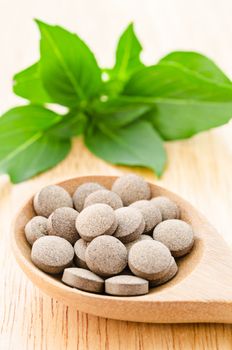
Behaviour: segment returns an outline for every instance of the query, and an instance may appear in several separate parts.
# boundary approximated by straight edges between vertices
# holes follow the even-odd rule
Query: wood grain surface
[[[25,200],[43,185],[80,175],[95,174],[117,175],[132,170],[127,168],[111,166],[91,155],[80,140],[74,140],[72,151],[65,161],[50,171],[22,184],[13,187],[6,176],[0,176],[0,349],[26,350],[37,349],[61,350],[72,349],[90,350],[107,349],[147,349],[194,349],[232,349],[232,325],[218,324],[157,325],[115,321],[87,315],[68,308],[57,302],[41,294],[28,280],[18,267],[12,255],[10,247],[10,228],[13,216]],[[113,50],[118,34],[129,21],[134,20],[138,34],[144,44],[145,50],[143,57],[146,62],[152,62],[171,50],[177,49],[196,50],[213,57],[226,73],[232,77],[232,48],[231,44],[232,30],[231,18],[232,4],[231,0],[164,0],[160,1],[152,0],[91,0],[20,0],[0,0],[0,35],[1,53],[0,94],[0,113],[21,100],[11,94],[11,78],[14,73],[37,59],[37,44],[38,34],[31,19],[36,17],[52,23],[58,23],[78,32],[91,45],[102,65],[112,64],[113,60]],[[133,171],[179,194],[188,200],[206,216],[232,248],[232,217],[231,213],[232,201],[232,123],[223,127],[197,136],[189,140],[166,144],[169,158],[169,163],[165,174],[161,180],[157,181],[151,172],[137,168]]]

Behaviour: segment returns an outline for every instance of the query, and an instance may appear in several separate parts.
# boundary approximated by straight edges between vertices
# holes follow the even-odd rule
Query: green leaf
[[[62,160],[66,156],[70,149],[70,140],[61,140],[58,138],[47,134],[47,131],[62,120],[62,117],[53,112],[42,107],[29,105],[30,106],[17,107],[10,110],[3,115],[0,119],[0,136],[1,140],[0,149],[0,172],[9,174],[12,182],[17,183],[25,180],[36,174],[49,168],[55,165]]]
[[[140,54],[142,50],[142,47],[134,31],[133,23],[131,23],[126,29],[121,36],[118,43],[116,53],[116,60],[115,65],[112,69],[108,71],[111,77],[117,78],[119,80],[126,80],[131,74],[144,66],[140,59]]]
[[[70,107],[81,105],[85,106],[90,99],[99,95],[102,84],[101,79],[101,71],[97,64],[95,57],[83,41],[76,35],[58,26],[52,26],[39,21],[37,21],[41,34],[41,43],[40,47],[41,55],[41,59],[40,66],[43,83],[46,89],[55,102]]]
[[[133,75],[124,88],[123,94],[129,96],[140,96],[158,98],[166,98],[182,100],[189,100],[223,102],[232,101],[232,85],[216,83],[204,78],[180,65],[175,63],[161,63],[154,66],[144,68]]]
[[[191,52],[177,51],[169,54],[160,60],[161,63],[170,62],[178,63],[196,73],[198,73],[206,78],[210,79],[216,82],[228,84],[232,83],[229,79],[215,63],[207,57],[196,52]]]
[[[28,100],[34,103],[42,104],[46,103],[50,103],[53,102],[51,98],[46,91],[43,86],[39,71],[39,62],[38,62],[18,73],[13,77],[14,83],[13,90],[15,94]]]
[[[48,169],[53,167],[59,163],[66,157],[69,152],[71,147],[71,143],[69,139],[63,140],[58,139],[60,138],[53,138],[45,134],[40,136],[37,140],[35,140],[22,151],[18,154],[16,159],[8,164],[8,173],[12,182],[14,183],[18,183],[28,179],[37,174],[43,172]]]
[[[57,124],[49,131],[49,135],[52,135],[57,137],[61,139],[69,139],[75,136],[77,136],[83,134],[85,129],[87,125],[87,120],[88,122],[86,115],[80,112],[71,112],[66,115],[65,115],[61,121]]]
[[[146,119],[150,121],[156,129],[165,140],[172,140],[188,138],[198,133],[227,123],[232,117],[232,102],[221,103],[219,102],[204,102],[190,101],[187,103],[182,103],[182,101],[167,100],[156,103],[156,106],[153,111],[147,113]]]
[[[162,144],[162,140],[149,122],[143,121],[137,121],[137,122],[120,129],[111,130],[105,127],[105,125],[99,125],[98,128],[90,128],[85,136],[85,141],[86,145],[90,150],[92,152],[99,157],[114,164],[146,167],[152,169],[159,176],[163,171],[166,160],[166,154]]]
[[[154,111],[149,117],[157,131],[161,134],[164,139],[171,140],[186,138],[191,136],[198,132],[212,128],[223,124],[229,121],[232,116],[232,85],[216,83],[202,77],[177,64],[171,63],[163,63],[156,66],[145,68],[141,71],[134,74],[125,87],[124,94],[131,97],[132,100],[143,103],[149,103],[153,105]]]
[[[119,97],[103,102],[97,102],[92,106],[93,110],[92,113],[96,119],[96,123],[103,123],[109,128],[118,128],[126,125],[134,121],[139,118],[151,109],[150,105],[148,104],[134,101],[125,97],[119,96]]]

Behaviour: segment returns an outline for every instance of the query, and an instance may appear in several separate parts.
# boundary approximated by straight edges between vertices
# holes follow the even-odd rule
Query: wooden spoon
[[[232,323],[232,252],[221,237],[202,215],[187,202],[175,194],[154,184],[150,184],[153,196],[163,195],[168,197],[177,203],[181,210],[181,218],[193,226],[196,238],[194,247],[191,253],[177,261],[179,268],[179,272],[173,280],[161,286],[151,289],[148,295],[133,297],[115,297],[88,293],[66,286],[56,277],[47,274],[39,270],[32,262],[30,256],[31,248],[26,239],[24,233],[25,224],[35,215],[31,198],[20,211],[15,219],[12,237],[12,247],[17,261],[32,282],[48,295],[64,303],[81,311],[103,317],[131,321],[161,323],[214,322]],[[58,184],[66,189],[72,195],[77,186],[85,182],[97,182],[110,189],[116,177],[108,176],[85,176],[68,180]]]

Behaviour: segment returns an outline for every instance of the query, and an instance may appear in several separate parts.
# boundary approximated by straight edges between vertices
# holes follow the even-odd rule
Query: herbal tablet
[[[180,219],[180,210],[176,203],[164,196],[151,197],[150,185],[139,176],[131,174],[118,178],[113,184],[112,191],[95,182],[89,182],[78,186],[72,198],[62,186],[47,186],[34,196],[34,208],[38,215],[29,221],[25,227],[25,234],[28,241],[32,246],[31,258],[35,265],[44,271],[53,274],[63,273],[62,281],[69,286],[85,291],[120,296],[138,296],[148,293],[150,287],[155,287],[167,282],[177,274],[178,267],[174,258],[187,254],[191,249],[194,243],[194,234],[191,226]]]
[[[149,286],[148,282],[144,279],[135,276],[129,275],[118,275],[105,280],[105,292],[108,294],[120,296],[129,296],[142,295],[147,294],[149,290]]]
[[[71,268],[67,268],[65,269],[62,277],[62,281],[66,284],[72,287],[85,291],[97,293],[103,293],[104,291],[104,280],[100,277],[94,273],[88,270],[82,268],[72,267]]]
[[[127,243],[139,238],[139,237],[143,232],[145,227],[145,223],[142,215],[140,211],[135,208],[129,207],[124,207],[116,210],[115,213],[116,218],[118,225],[116,230],[114,234],[114,236],[120,240],[124,243]]]
[[[144,232],[148,232],[151,230],[158,224],[162,221],[162,216],[160,211],[157,206],[152,203],[151,201],[145,200],[139,200],[141,201],[137,201],[130,205],[130,206],[139,210],[143,216],[145,223],[145,227]]]
[[[74,250],[72,246],[68,241],[63,238],[56,236],[45,236],[36,240],[32,247],[31,258],[34,264],[38,267],[45,272],[52,274],[57,274],[63,271],[67,267],[71,265],[74,255]]]
[[[141,235],[135,240],[131,242],[124,244],[128,252],[129,252],[129,251],[134,244],[140,241],[144,240],[148,240],[153,241],[153,238],[151,236],[144,234]]]
[[[71,197],[69,193],[63,188],[59,186],[55,185],[45,187],[35,195],[34,200],[34,206],[35,212],[39,215],[47,217],[52,214],[52,212],[58,208],[63,207],[73,207],[73,202]]]
[[[85,254],[88,244],[88,242],[87,242],[81,238],[82,239],[78,239],[74,246],[74,261],[76,265],[77,266],[83,268],[88,269],[88,267],[85,260]]]
[[[174,257],[178,257],[182,256],[186,254],[191,250],[194,243],[194,235],[192,227],[188,224],[181,220],[173,219],[164,221],[157,226],[154,230],[153,235],[154,240],[156,240],[164,244],[169,248],[171,252]]]
[[[43,236],[48,234],[47,225],[47,223],[48,219],[44,217],[40,216],[35,216],[26,224],[25,229],[25,233],[27,241],[32,245],[38,238],[43,237]]]
[[[90,241],[96,237],[102,235],[108,235],[106,234],[112,235],[116,229],[117,225],[116,219],[114,211],[111,207],[106,204],[94,204],[82,210],[82,211],[78,216],[76,220],[76,228],[80,236],[85,240]]]
[[[84,206],[85,199],[86,199],[88,195],[89,195],[95,191],[105,189],[104,186],[94,182],[88,182],[79,186],[74,193],[73,198],[74,206],[78,212],[81,212]]]
[[[177,273],[178,271],[178,267],[173,257],[170,264],[170,265],[167,272],[166,272],[164,276],[160,278],[155,280],[156,281],[149,281],[150,288],[151,287],[155,287],[165,283],[172,279]]]
[[[49,235],[53,235],[62,237],[69,241],[72,245],[76,242],[78,238],[80,238],[76,228],[75,225],[76,219],[78,215],[78,212],[72,208],[66,207],[56,209],[49,217],[48,220],[48,229]]]
[[[85,208],[91,205],[98,203],[103,203],[108,205],[115,209],[121,208],[123,205],[121,198],[115,193],[111,191],[107,190],[99,190],[90,194],[85,200],[84,206]]]
[[[151,192],[150,187],[146,181],[141,177],[137,175],[132,174],[128,174],[120,177],[115,181],[112,187],[112,190],[120,196],[125,207],[136,201],[144,199],[150,199],[151,195]]]
[[[154,198],[153,199],[152,197],[151,202],[157,205],[162,215],[162,220],[174,219],[178,219],[179,217],[179,209],[175,202],[172,201],[168,198],[164,196],[159,196]]]
[[[120,273],[126,267],[127,263],[127,251],[125,247],[120,240],[114,237],[103,235],[105,236],[100,236],[91,241],[86,250],[85,256],[87,265],[91,271],[103,277],[107,277],[115,275]]]
[[[128,258],[128,262],[130,270],[136,275],[140,277],[144,278],[148,280],[154,280],[162,277],[167,272],[172,258],[171,254],[169,250],[166,246],[161,243],[157,241],[143,240],[133,245],[129,251]]]

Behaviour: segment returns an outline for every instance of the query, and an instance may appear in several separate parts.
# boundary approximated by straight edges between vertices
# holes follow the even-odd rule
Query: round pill
[[[113,225],[110,227],[111,228],[104,233],[108,235],[113,235],[117,228],[118,224],[116,217],[115,218]]]
[[[25,228],[25,232],[26,238],[29,243],[29,244],[33,245],[33,244],[38,238],[43,237],[43,236],[48,234],[47,225],[48,219],[44,217],[40,216],[35,216],[26,224]]]
[[[120,196],[125,207],[136,201],[144,199],[150,199],[151,195],[151,192],[150,187],[146,181],[141,177],[137,175],[132,174],[128,174],[120,177],[115,181],[112,187],[112,190]]]
[[[89,195],[95,191],[105,189],[104,186],[94,182],[87,182],[89,183],[85,183],[79,186],[74,193],[73,198],[74,206],[78,212],[81,212],[84,206],[85,199],[86,199],[88,195]]]
[[[82,211],[78,216],[76,220],[76,227],[79,234],[85,241],[90,241],[96,237],[102,235],[112,235],[116,229],[117,225],[116,219],[114,211],[111,207],[106,204],[94,204],[82,210]]]
[[[155,279],[163,277],[168,270],[171,260],[172,256],[169,250],[166,246],[161,243],[157,241],[143,240],[133,245],[129,251],[128,258],[128,262],[130,270],[136,275],[143,278],[150,280],[155,280]]]
[[[128,252],[129,252],[129,251],[134,244],[140,241],[144,240],[148,240],[153,241],[153,238],[151,236],[144,234],[141,235],[135,240],[131,242],[124,244]]]
[[[85,200],[84,206],[85,208],[91,205],[98,203],[103,203],[108,205],[115,209],[121,208],[123,205],[121,198],[115,193],[111,191],[107,190],[99,190],[90,194]]]
[[[90,270],[103,277],[107,277],[115,275],[119,273],[126,267],[127,263],[127,251],[125,247],[120,240],[111,236],[107,236],[103,235],[105,236],[100,236],[91,241],[86,250],[85,256],[87,265]]]
[[[39,215],[47,217],[56,209],[62,207],[73,207],[73,202],[71,197],[67,191],[63,188],[59,186],[55,185],[51,185],[51,186],[44,187],[43,189],[36,194],[33,201],[34,205],[35,212]]]
[[[148,232],[151,230],[158,224],[162,221],[162,216],[160,211],[157,206],[152,203],[151,201],[145,200],[141,200],[139,201],[135,202],[129,206],[135,208],[136,208],[142,213],[145,223],[145,228],[144,232]]]
[[[179,217],[179,209],[175,202],[172,201],[168,198],[164,196],[159,196],[154,198],[153,199],[152,197],[151,202],[157,205],[160,211],[162,216],[162,220],[174,219],[178,219]]]
[[[74,261],[77,266],[83,268],[88,269],[88,267],[85,260],[85,255],[86,249],[88,245],[88,244],[85,240],[81,239],[78,239],[74,246]]]
[[[174,257],[178,257],[182,256],[186,254],[191,250],[194,243],[194,235],[192,227],[184,221],[175,219],[174,219],[164,221],[158,225],[154,230],[153,235],[154,240],[156,240],[164,244],[169,248],[171,252]]]
[[[72,208],[68,207],[57,208],[49,217],[48,220],[48,231],[49,235],[59,236],[64,238],[70,242],[72,245],[76,242],[79,237],[79,235],[76,229],[75,225],[76,219],[78,215],[78,212]]]
[[[149,290],[149,286],[148,282],[144,279],[135,276],[129,275],[118,275],[105,280],[105,291],[107,294],[121,296],[131,296],[147,294]]]
[[[150,281],[149,283],[150,287],[154,287],[165,283],[169,281],[176,275],[178,271],[178,267],[173,257],[172,259],[169,268],[165,275],[161,278],[157,279],[154,281]]]
[[[135,208],[129,207],[124,207],[116,210],[115,213],[116,218],[118,225],[116,230],[114,234],[114,236],[120,240],[124,243],[127,243],[133,241],[138,238],[143,232],[145,227],[145,223],[142,215],[140,211]]]
[[[74,256],[74,250],[72,246],[68,241],[63,238],[56,236],[45,236],[36,240],[32,247],[31,258],[34,264],[38,267],[45,272],[53,274],[57,274],[63,271],[67,267],[71,264]]]
[[[82,268],[70,267],[72,268],[67,268],[65,269],[62,277],[62,281],[66,284],[72,287],[74,287],[84,291],[92,292],[96,293],[100,293],[104,292],[104,280],[100,277],[94,273],[88,270]]]

